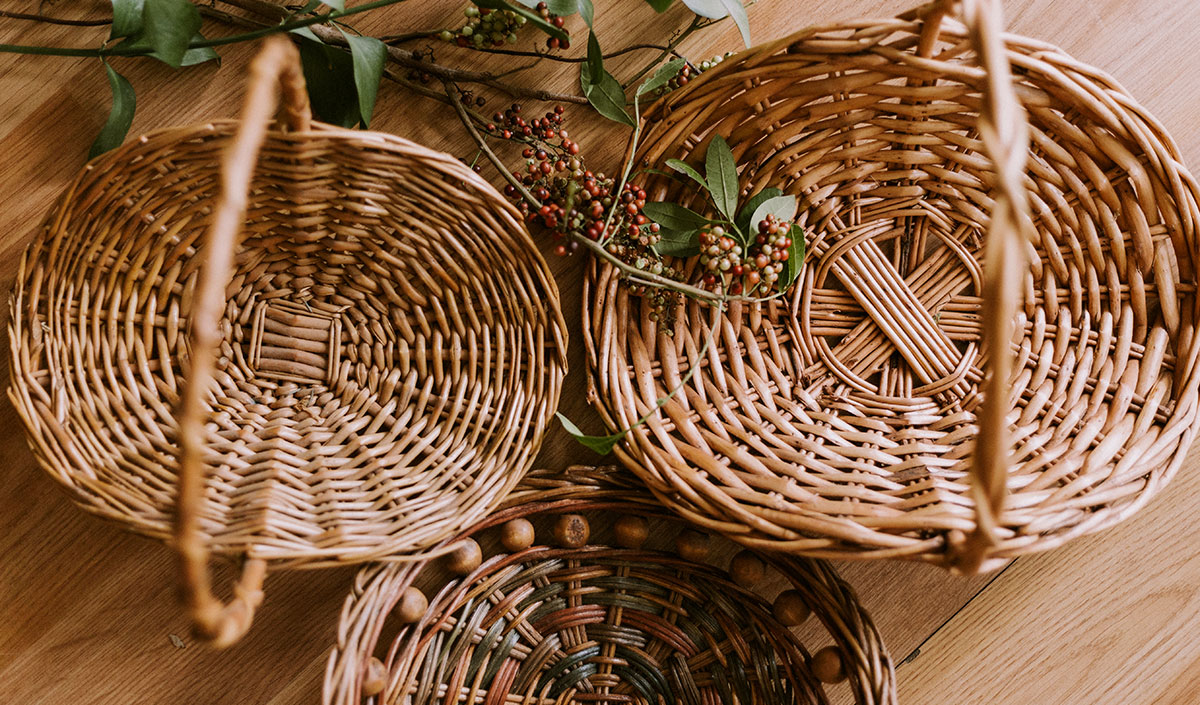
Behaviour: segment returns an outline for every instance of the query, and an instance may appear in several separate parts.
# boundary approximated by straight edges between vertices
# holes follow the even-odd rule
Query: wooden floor
[[[1116,529],[1043,555],[1019,559],[997,574],[965,581],[924,566],[891,563],[840,565],[880,625],[898,666],[901,702],[917,705],[949,703],[1191,705],[1200,698],[1200,455],[1193,453],[1175,481],[1138,516]],[[34,464],[7,400],[0,414],[0,703],[206,703],[315,703],[350,570],[277,574],[268,580],[268,600],[252,634],[240,645],[219,654],[192,642],[175,600],[173,558],[165,548],[79,513]],[[97,60],[0,55],[0,290],[10,289],[20,253],[56,196],[82,164],[89,144],[106,117],[110,95]],[[1054,43],[1115,75],[1169,128],[1193,166],[1200,162],[1200,3],[1192,0],[1011,0],[1005,4],[1010,28]],[[224,64],[174,71],[139,60],[115,63],[139,91],[135,131],[235,115],[249,46],[223,50]],[[445,107],[387,85],[380,93],[375,126],[469,158],[474,151]],[[894,15],[909,4],[874,0],[758,0],[749,11],[756,41],[779,36],[808,24],[843,18]],[[608,48],[661,39],[687,20],[681,6],[659,18],[635,0],[598,0],[597,29]],[[413,2],[353,24],[379,35],[446,25],[458,2]],[[0,42],[98,46],[107,30],[41,26],[0,18]],[[570,128],[595,167],[615,166],[626,137],[623,129],[599,125],[578,108]],[[584,372],[578,324],[574,323],[572,357],[562,408],[589,428],[600,428],[583,401]],[[578,322],[581,258],[553,261],[569,321]],[[696,61],[736,46],[735,30],[722,25],[688,39],[684,51]],[[542,463],[595,462],[595,458],[556,430],[542,455]],[[99,0],[46,0],[42,11],[62,17],[101,17],[109,3]],[[525,80],[569,92],[578,88],[574,67],[536,68]],[[32,11],[38,0],[4,0],[3,10]],[[613,63],[616,75],[632,65]],[[7,386],[6,354],[0,372]]]

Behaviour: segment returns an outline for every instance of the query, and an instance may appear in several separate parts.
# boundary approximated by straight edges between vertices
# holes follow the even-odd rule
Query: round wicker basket
[[[383,564],[362,569],[345,603],[324,683],[324,705],[458,703],[829,703],[823,683],[847,679],[856,704],[895,703],[894,668],[876,630],[849,587],[825,563],[746,550],[734,557],[728,573],[711,560],[718,550],[693,532],[680,534],[681,520],[669,516],[623,469],[575,467],[563,473],[532,472],[498,512],[466,532],[445,567],[462,577],[449,577],[433,563]],[[833,643],[811,655],[788,626],[804,623],[812,613]],[[588,518],[621,516],[612,534],[590,544]],[[774,573],[774,603],[761,598],[766,567]],[[498,539],[505,549],[485,560],[476,538],[487,546]]]
[[[702,302],[681,303],[669,337],[609,268],[595,266],[584,298],[592,397],[611,429],[626,428],[681,384],[683,372],[701,366],[680,392],[627,437],[617,452],[662,501],[690,520],[752,546],[815,556],[923,559],[971,572],[1110,526],[1141,508],[1177,470],[1194,435],[1197,410],[1197,186],[1164,128],[1110,77],[1043,42],[1002,33],[996,2],[936,2],[895,19],[853,21],[815,27],[733,57],[660,101],[647,114],[637,165],[653,168],[674,157],[697,165],[714,135],[723,135],[737,159],[743,197],[772,185],[798,197],[809,248],[799,281],[782,301],[731,304],[723,316]],[[712,213],[701,193],[664,175],[649,173],[646,186],[652,200],[670,200]]]
[[[249,624],[267,562],[289,567],[324,566],[426,553],[489,513],[529,468],[557,402],[565,369],[566,334],[555,284],[516,213],[496,191],[455,158],[388,135],[311,123],[296,50],[284,39],[269,42],[254,62],[243,119],[153,132],[91,162],[73,183],[23,257],[11,306],[12,398],[38,461],[85,509],[153,537],[169,539],[176,516],[191,610],[201,630],[222,645],[233,641]],[[234,603],[224,608],[210,593],[206,562],[209,551],[246,560]],[[278,83],[283,88],[286,125],[271,128]]]

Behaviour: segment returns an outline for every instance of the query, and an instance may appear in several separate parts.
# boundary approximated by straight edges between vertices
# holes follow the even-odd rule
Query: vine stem
[[[220,46],[248,41],[273,34],[324,23],[403,2],[405,0],[375,0],[344,10],[335,10],[325,14],[307,17],[264,27],[244,33],[223,37],[190,41],[187,48],[193,49]],[[153,47],[127,47],[97,48],[49,47],[30,45],[0,44],[0,53],[21,53],[25,54],[76,57],[143,56],[154,52]]]
[[[627,89],[656,67],[665,59],[674,52],[677,47],[689,36],[696,31],[716,23],[717,20],[703,20],[698,14],[685,29],[672,39],[668,43],[654,59],[626,82],[622,84],[622,89]]]
[[[499,76],[493,73],[472,71],[446,66],[423,60],[414,52],[396,47],[387,46],[388,57],[397,64],[432,75],[444,81],[474,83],[489,86],[514,97],[556,102],[566,102],[576,104],[588,104],[585,96],[561,93],[515,85],[499,80]],[[341,46],[349,44],[338,30],[332,27],[318,25],[312,27],[313,33],[326,43]]]
[[[600,243],[578,234],[569,233],[569,237],[578,242],[598,257],[616,268],[635,282],[675,291],[698,300],[725,303],[727,297],[635,268],[622,261],[607,251]],[[540,207],[540,202],[509,171],[476,128],[462,103],[449,82],[445,82],[446,94],[467,131],[495,168],[518,192],[525,201],[534,207]]]

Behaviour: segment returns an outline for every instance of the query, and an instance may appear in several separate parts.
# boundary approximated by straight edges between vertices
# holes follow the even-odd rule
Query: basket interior
[[[258,163],[228,295],[216,380],[211,388],[206,519],[215,550],[308,562],[377,556],[427,547],[483,515],[528,468],[556,402],[562,371],[557,293],[523,228],[498,195],[452,158],[381,136],[328,129],[313,135],[271,134]],[[53,400],[34,426],[53,425],[56,440],[42,451],[100,512],[131,519],[144,532],[168,532],[177,463],[174,413],[186,372],[188,314],[203,242],[220,185],[218,160],[236,125],[228,122],[188,131],[161,133],[91,166],[31,254],[34,291],[26,284],[27,330],[38,336],[26,377]]]
[[[914,57],[920,24],[898,20],[866,21],[810,31],[730,60],[662,101],[649,115],[638,163],[658,168],[673,157],[700,168],[713,135],[725,136],[739,166],[743,199],[771,185],[799,198],[798,221],[809,233],[805,270],[787,298],[767,304],[739,305],[715,319],[706,303],[682,301],[671,322],[654,323],[645,304],[601,270],[593,295],[594,379],[611,426],[623,429],[674,388],[692,365],[702,369],[660,416],[629,436],[628,455],[647,481],[695,519],[767,544],[832,555],[871,552],[918,555],[943,549],[946,532],[970,530],[974,516],[967,481],[982,379],[989,365],[980,353],[982,260],[996,174],[978,131],[984,77],[960,27],[950,22],[930,60]],[[1009,36],[1008,54],[1033,133],[1025,184],[1031,199],[1032,233],[1016,336],[1006,352],[1016,359],[1009,413],[1014,450],[1003,536],[1009,553],[1037,543],[1044,547],[1125,516],[1174,470],[1191,438],[1195,413],[1196,189],[1168,135],[1110,78],[1037,41]],[[646,176],[649,199],[679,202],[711,217],[716,212],[702,191],[659,172]],[[635,324],[613,328],[602,321],[627,307]],[[626,374],[653,376],[656,384],[636,386],[623,381]],[[704,272],[695,257],[683,265],[695,283]]]

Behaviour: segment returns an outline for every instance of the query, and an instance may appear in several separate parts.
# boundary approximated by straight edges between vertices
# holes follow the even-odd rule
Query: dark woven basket
[[[325,705],[465,703],[828,703],[823,683],[848,679],[857,704],[895,703],[894,671],[877,631],[848,586],[822,561],[743,552],[734,557],[728,572],[720,567],[706,536],[685,530],[622,470],[579,467],[560,474],[534,470],[498,512],[466,532],[438,571],[430,561],[372,566],[360,571],[340,619],[337,644],[327,667],[323,698]],[[833,642],[812,655],[789,626],[801,625],[812,613]],[[611,545],[589,544],[589,517],[617,517]],[[766,567],[773,572],[775,599],[767,602]],[[505,547],[486,560],[478,542]]]

